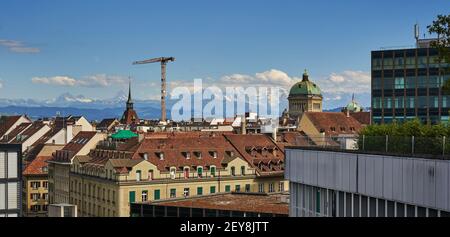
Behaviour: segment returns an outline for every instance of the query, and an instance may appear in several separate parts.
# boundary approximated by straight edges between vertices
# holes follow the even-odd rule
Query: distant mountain
[[[0,99],[0,114],[12,115],[21,114],[26,114],[33,119],[38,119],[44,117],[50,117],[54,116],[58,113],[62,115],[82,115],[86,117],[90,120],[101,120],[105,118],[120,118],[125,108],[125,104],[128,98],[127,92],[119,91],[116,96],[110,99],[97,99],[91,98],[81,95],[73,95],[69,93],[65,93],[53,99],[45,100],[19,99]],[[147,119],[156,119],[160,117],[160,100],[134,100],[134,105],[139,117]],[[286,98],[280,98],[280,113],[289,106]],[[167,102],[167,108],[169,109],[179,100],[169,100]],[[211,101],[203,101],[203,107]],[[249,105],[247,102],[245,110],[249,111]],[[224,115],[226,108],[224,103]],[[170,111],[167,114],[170,119]],[[192,103],[192,110],[194,107]]]

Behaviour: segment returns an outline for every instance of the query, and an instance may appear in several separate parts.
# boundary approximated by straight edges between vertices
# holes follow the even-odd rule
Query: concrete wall
[[[323,188],[355,193],[367,196],[412,204],[425,207],[448,211],[450,210],[450,199],[449,190],[450,178],[449,174],[450,168],[450,161],[387,156],[333,152],[291,149],[286,149],[286,168],[285,177],[292,182],[300,183]]]

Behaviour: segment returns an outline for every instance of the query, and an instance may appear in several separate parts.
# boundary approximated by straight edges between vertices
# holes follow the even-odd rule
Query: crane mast
[[[164,122],[163,123],[167,121],[166,106],[166,98],[167,94],[166,81],[166,72],[167,62],[174,62],[176,58],[172,57],[159,57],[161,58],[156,58],[140,61],[133,62],[133,65],[138,65],[145,64],[156,63],[160,62],[161,66],[161,122]]]

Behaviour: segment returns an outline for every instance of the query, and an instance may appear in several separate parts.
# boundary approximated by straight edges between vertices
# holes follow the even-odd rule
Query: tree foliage
[[[432,42],[431,46],[439,50],[439,54],[438,63],[450,63],[450,15],[438,15],[436,20],[431,24],[433,25],[428,26],[428,30],[430,34],[435,34],[439,37],[437,41]],[[447,80],[443,86],[443,90],[444,94],[450,94],[450,80]],[[450,73],[450,69],[448,67],[447,70],[442,72],[443,74]]]
[[[360,131],[358,144],[361,149],[366,151],[385,152],[400,154],[416,154],[435,155],[450,154],[450,127],[444,124],[433,125],[423,124],[418,120],[414,120],[401,123],[394,122],[389,124],[371,125],[364,128]]]

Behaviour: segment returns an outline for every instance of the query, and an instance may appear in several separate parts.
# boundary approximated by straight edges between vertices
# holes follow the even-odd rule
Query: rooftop
[[[219,194],[204,196],[200,196],[183,199],[169,200],[157,201],[146,203],[147,204],[159,206],[178,207],[184,207],[205,209],[220,210],[235,211],[259,213],[266,213],[284,215],[288,215],[289,211],[288,201],[287,203],[288,194],[270,194],[248,193],[229,193],[227,194]]]

